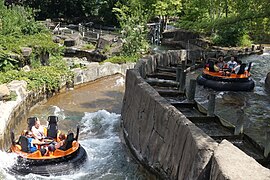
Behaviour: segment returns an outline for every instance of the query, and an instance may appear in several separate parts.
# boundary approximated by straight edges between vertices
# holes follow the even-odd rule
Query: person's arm
[[[32,126],[31,130],[35,139],[38,139],[38,130],[34,127],[36,126]]]
[[[214,65],[214,69],[217,73],[219,71],[219,67],[218,69],[217,65]]]
[[[39,141],[41,140],[35,139],[33,137],[32,143],[34,144],[38,144],[36,145],[40,144],[43,144],[43,142]]]

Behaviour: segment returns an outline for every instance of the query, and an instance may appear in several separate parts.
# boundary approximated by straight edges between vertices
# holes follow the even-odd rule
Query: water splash
[[[124,86],[125,83],[125,79],[123,77],[119,77],[121,78],[117,79],[114,86]]]
[[[8,153],[6,152],[0,151],[0,157],[3,157],[0,160],[0,179],[5,179],[14,180],[12,179],[16,180],[16,178],[10,174],[8,173],[8,169],[12,167],[12,165],[14,165],[16,163],[17,159],[17,155],[12,153]]]
[[[104,137],[112,137],[116,136],[115,131],[115,126],[118,125],[120,117],[120,115],[113,113],[109,113],[108,111],[104,110],[99,110],[99,111],[92,113],[85,113],[85,115],[82,119],[81,124],[82,122],[82,126],[81,133],[90,133],[90,134],[95,136],[95,138],[106,136]]]
[[[53,115],[58,116],[59,120],[62,120],[66,118],[65,115],[64,110],[60,108],[57,106],[51,106],[54,108],[53,113]]]
[[[64,180],[68,179],[72,180],[83,179],[94,179],[92,180],[99,179],[137,179],[142,176],[142,179],[147,179],[141,173],[138,165],[133,162],[128,156],[119,136],[120,116],[119,114],[111,113],[105,110],[101,110],[92,113],[86,112],[85,114],[79,121],[81,129],[79,138],[79,142],[86,151],[88,156],[88,160],[82,166],[78,171],[63,175],[54,177],[55,176],[45,177],[33,174],[30,174],[26,176],[14,176],[10,175],[6,172],[4,168],[6,165],[0,166],[0,179],[9,179],[13,180],[17,179],[38,180]],[[7,161],[11,167],[14,163],[14,161]],[[4,153],[6,154],[0,154],[3,157],[10,154]]]

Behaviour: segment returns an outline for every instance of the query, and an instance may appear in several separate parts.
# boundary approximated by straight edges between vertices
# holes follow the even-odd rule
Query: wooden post
[[[255,49],[255,45],[252,45],[251,50],[252,51],[256,50]]]
[[[179,90],[182,94],[185,90],[185,86],[186,76],[186,72],[183,68],[181,71],[180,81],[179,79],[180,83],[179,81]]]
[[[270,150],[270,131],[269,129],[266,133],[266,139],[264,152],[264,156],[267,157],[269,156]]]
[[[195,62],[196,62],[195,58],[192,58],[192,66],[195,66]]]
[[[196,89],[196,79],[191,79],[190,82],[188,93],[187,95],[188,101],[194,101]]]
[[[244,112],[243,109],[241,109],[237,111],[238,118],[236,124],[234,132],[234,135],[238,135],[243,133],[244,116]]]
[[[179,82],[180,81],[181,71],[182,70],[181,66],[178,65],[176,69],[176,82]]]
[[[186,61],[181,61],[182,65],[181,64],[182,70],[184,70],[186,69]]]
[[[215,94],[210,94],[209,96],[208,107],[207,112],[207,116],[212,117],[214,116],[215,106]]]
[[[144,80],[146,77],[146,66],[145,68],[146,64],[145,62],[142,62],[141,69],[141,76]]]

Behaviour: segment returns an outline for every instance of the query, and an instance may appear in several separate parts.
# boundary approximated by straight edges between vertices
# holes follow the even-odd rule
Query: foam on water
[[[15,180],[16,178],[8,173],[7,170],[8,168],[12,167],[12,165],[16,162],[17,158],[17,155],[12,153],[8,153],[6,152],[0,151],[0,158],[1,156],[0,163],[0,179],[8,179],[13,180],[13,179]]]
[[[122,77],[120,77],[120,78],[116,80],[115,85],[116,86],[124,86],[125,82],[125,79]]]
[[[79,143],[83,146],[87,153],[88,157],[87,161],[82,165],[81,169],[75,172],[69,172],[69,174],[55,177],[56,176],[45,177],[33,174],[30,174],[26,176],[17,176],[9,175],[5,170],[6,166],[11,166],[15,163],[16,157],[14,154],[6,153],[0,151],[0,157],[8,157],[4,159],[1,159],[0,168],[0,179],[37,179],[41,180],[42,179],[46,180],[49,179],[64,180],[69,179],[73,180],[82,179],[125,179],[128,177],[134,178],[137,177],[136,172],[137,166],[136,168],[131,162],[130,166],[130,160],[123,150],[123,149],[119,135],[119,126],[120,116],[119,114],[111,113],[105,110],[100,110],[93,113],[86,112],[84,116],[80,121],[80,132]]]
[[[51,106],[54,108],[53,113],[56,117],[57,115],[59,119],[65,119],[65,117],[64,110],[60,108],[57,106]]]

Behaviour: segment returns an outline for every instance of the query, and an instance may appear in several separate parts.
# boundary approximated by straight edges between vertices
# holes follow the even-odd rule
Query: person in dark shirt
[[[26,131],[25,134],[26,138],[27,136],[28,142],[28,148],[30,152],[31,153],[32,153],[38,150],[37,145],[38,144],[42,144],[42,142],[37,139],[35,139],[32,132],[30,131]],[[40,151],[43,156],[46,152],[46,149],[42,148],[41,147]]]

